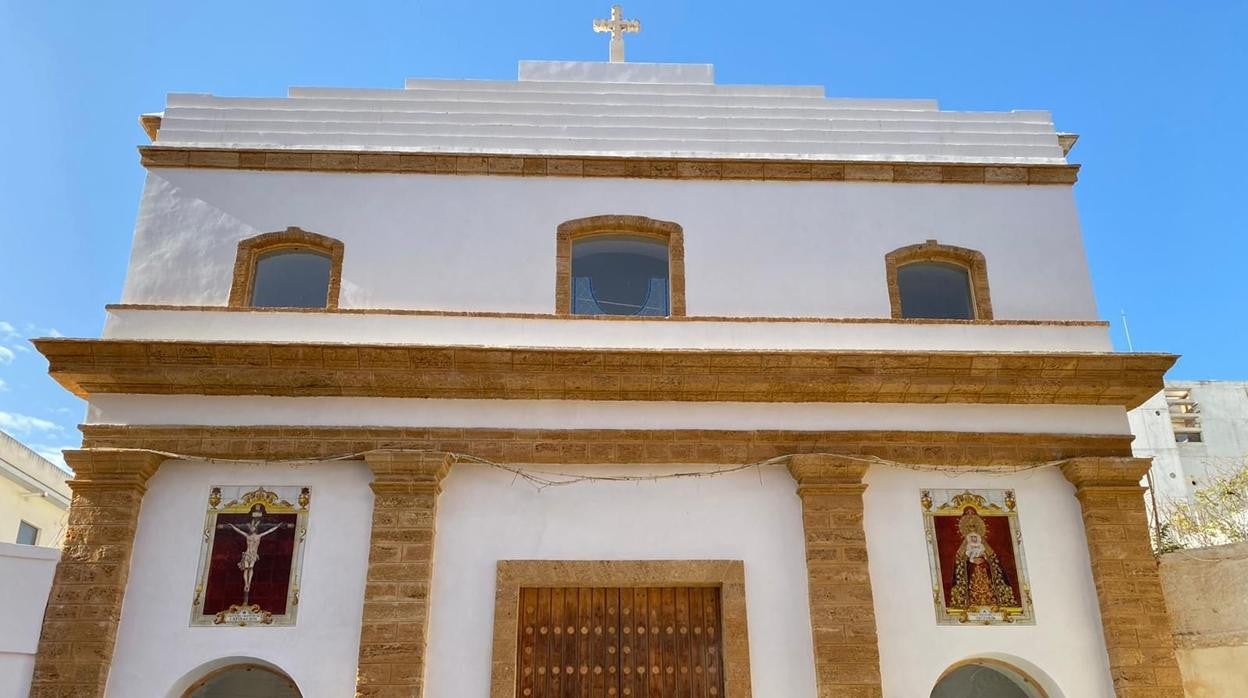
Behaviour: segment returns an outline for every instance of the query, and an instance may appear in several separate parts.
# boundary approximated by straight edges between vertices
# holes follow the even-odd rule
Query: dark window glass
[[[18,535],[15,543],[25,545],[37,545],[39,529],[36,527],[22,520],[19,524]]]
[[[975,315],[968,270],[960,265],[934,262],[923,262],[903,265],[897,269],[897,279],[901,300],[902,318],[974,319]]]
[[[328,255],[306,250],[281,250],[262,255],[257,261],[251,303],[252,307],[283,307],[322,308],[327,306],[331,263]]]
[[[668,248],[666,242],[647,237],[626,235],[594,236],[573,242],[572,254],[572,313],[579,315],[624,315],[667,316],[669,312]]]

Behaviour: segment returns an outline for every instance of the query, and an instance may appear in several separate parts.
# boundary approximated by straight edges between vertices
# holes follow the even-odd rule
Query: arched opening
[[[292,679],[278,670],[257,664],[235,664],[213,672],[198,681],[183,694],[184,698],[303,698],[301,693]]]
[[[931,692],[930,698],[1058,698],[1046,691],[1039,681],[1021,669],[1007,662],[989,658],[976,658],[956,664],[945,671]]]
[[[888,253],[885,257],[888,290],[892,317],[899,319],[974,320],[993,320],[985,257],[978,251],[939,243],[935,240],[929,240],[924,243],[900,248]]]
[[[281,231],[263,234],[239,242],[229,301],[230,307],[334,309],[338,307],[344,247],[341,241],[294,227]]]

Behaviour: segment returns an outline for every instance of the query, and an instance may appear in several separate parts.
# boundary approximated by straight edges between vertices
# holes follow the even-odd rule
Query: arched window
[[[892,318],[909,318],[983,320],[993,319],[987,279],[986,263],[983,255],[975,250],[940,244],[933,239],[924,243],[901,248],[886,255],[886,268]]]
[[[235,307],[278,308],[337,308],[344,245],[338,240],[292,227],[280,232],[270,233],[243,240],[239,244],[229,305]]]
[[[562,315],[682,316],[685,312],[683,242],[681,227],[674,223],[635,216],[598,216],[566,222],[559,227],[557,237],[556,313]]]
[[[263,696],[267,698],[301,698],[301,693],[291,678],[275,669],[257,664],[234,664],[215,671],[196,682],[183,694],[183,698],[238,698],[246,696]]]
[[[931,692],[930,698],[1050,698],[1037,681],[1021,670],[1005,662],[986,658],[981,658],[962,662],[945,671]]]

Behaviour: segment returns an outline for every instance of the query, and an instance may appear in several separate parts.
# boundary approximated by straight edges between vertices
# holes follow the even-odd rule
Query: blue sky
[[[1101,316],[1113,322],[1115,343],[1125,350],[1119,311],[1127,310],[1135,349],[1184,354],[1170,377],[1246,379],[1244,305],[1248,297],[1248,133],[1243,124],[1248,102],[1248,2],[1109,2],[736,2],[628,0],[624,15],[643,21],[643,32],[627,40],[630,61],[714,62],[721,83],[819,84],[833,96],[938,98],[945,109],[999,110],[1037,108],[1052,110],[1059,128],[1082,135],[1071,158],[1084,166],[1076,190]],[[223,0],[201,3],[0,0],[0,150],[7,158],[0,174],[0,427],[46,453],[77,444],[83,404],[46,377],[46,363],[24,340],[39,335],[99,336],[105,304],[119,299],[143,174],[134,148],[146,140],[136,120],[140,112],[161,110],[166,92],[208,92],[226,95],[282,95],[289,85],[400,87],[405,77],[513,78],[518,59],[606,59],[606,37],[590,32],[591,18],[608,16],[610,2],[343,1]]]

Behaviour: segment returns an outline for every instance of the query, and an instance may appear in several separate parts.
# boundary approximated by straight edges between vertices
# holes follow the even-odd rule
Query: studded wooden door
[[[719,698],[723,696],[722,655],[719,588],[710,587],[657,588],[521,588],[516,695],[520,698]]]

